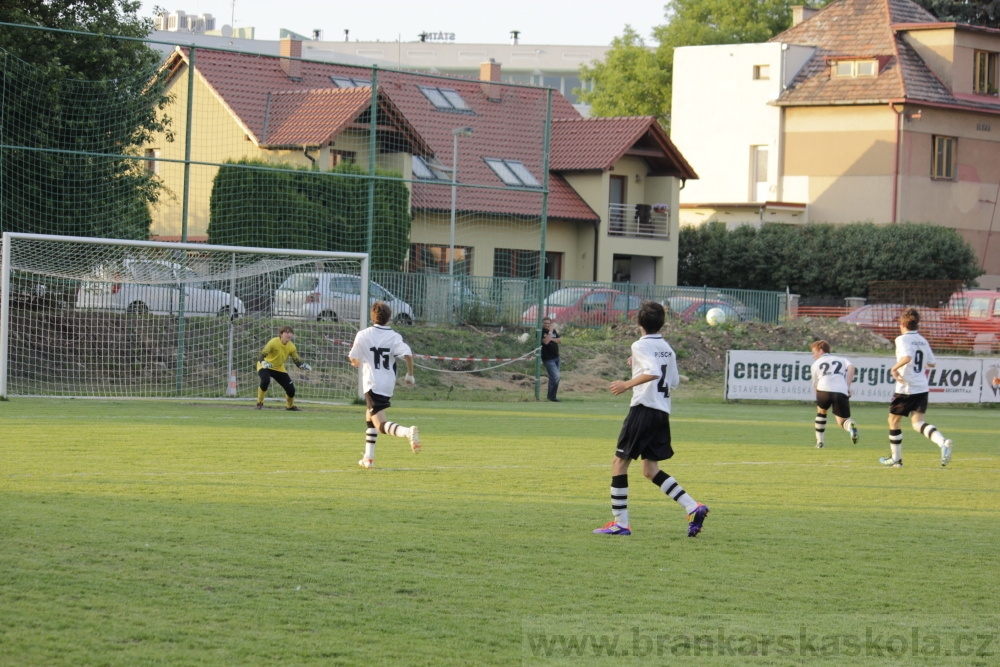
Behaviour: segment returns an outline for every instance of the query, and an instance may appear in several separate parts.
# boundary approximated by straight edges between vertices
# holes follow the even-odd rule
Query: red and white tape
[[[513,358],[486,358],[464,357],[454,357],[414,354],[414,358],[451,361],[488,362],[505,362],[516,361],[529,358],[535,355],[539,348],[537,348],[519,357]],[[327,338],[328,341],[335,344],[348,347],[353,346],[351,342],[335,339]]]

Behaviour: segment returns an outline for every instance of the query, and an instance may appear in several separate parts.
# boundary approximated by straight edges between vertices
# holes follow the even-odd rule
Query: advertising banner
[[[815,397],[810,368],[814,360],[810,352],[755,351],[731,350],[727,353],[725,399],[793,400],[812,401]],[[1000,376],[1000,360],[993,358],[950,357],[938,356],[936,368],[930,369],[929,380],[931,400],[938,403],[957,403],[1000,402],[1000,388],[992,386],[992,378]],[[888,356],[865,356],[845,355],[856,368],[851,401],[889,403],[894,392],[895,382],[889,372],[896,358]]]

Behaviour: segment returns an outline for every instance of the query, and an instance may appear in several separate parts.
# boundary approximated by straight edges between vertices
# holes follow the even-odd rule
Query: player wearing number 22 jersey
[[[673,477],[659,468],[659,462],[671,458],[674,453],[672,449],[669,416],[671,409],[671,391],[680,384],[675,352],[659,333],[664,323],[665,313],[661,304],[648,301],[643,303],[637,314],[637,322],[643,335],[631,347],[632,378],[627,381],[611,382],[610,390],[616,396],[631,388],[633,392],[629,412],[622,426],[612,464],[611,499],[613,520],[601,528],[594,530],[594,534],[617,535],[631,535],[628,511],[628,468],[632,461],[642,457],[642,473],[664,493],[683,507],[689,515],[689,536],[694,537],[701,533],[709,508],[696,502]]]
[[[831,408],[839,426],[849,433],[853,442],[857,443],[859,436],[856,422],[852,419],[849,400],[855,369],[849,360],[844,357],[831,354],[830,344],[824,340],[814,341],[810,347],[815,360],[811,367],[812,382],[816,392],[817,414],[815,420],[816,448],[823,448],[827,417],[827,413]]]

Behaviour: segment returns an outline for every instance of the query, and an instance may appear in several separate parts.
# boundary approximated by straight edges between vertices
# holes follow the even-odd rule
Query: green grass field
[[[1000,424],[997,410],[932,406],[927,417],[956,442],[953,462],[942,470],[936,446],[906,427],[904,469],[881,469],[876,459],[888,453],[884,406],[853,406],[862,432],[858,445],[831,426],[825,450],[813,448],[813,406],[675,400],[672,428],[677,455],[662,466],[711,511],[701,537],[688,539],[684,512],[633,469],[630,476],[632,537],[594,536],[590,531],[609,520],[610,459],[628,401],[609,397],[559,403],[472,403],[399,401],[388,413],[396,421],[419,424],[425,451],[414,457],[404,439],[379,436],[375,471],[356,466],[363,449],[363,407],[306,406],[304,413],[286,413],[277,401],[260,413],[247,404],[20,399],[0,404],[0,665],[305,664],[325,665],[722,664],[998,664],[1000,658],[998,559],[1000,548]]]

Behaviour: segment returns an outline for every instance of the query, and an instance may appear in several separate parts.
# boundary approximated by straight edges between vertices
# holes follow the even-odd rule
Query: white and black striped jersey
[[[815,390],[848,395],[849,391],[847,380],[848,369],[853,367],[850,361],[844,357],[833,355],[829,353],[825,353],[813,362],[811,368],[812,382]]]
[[[657,379],[632,387],[633,394],[630,405],[642,405],[669,413],[671,409],[670,392],[679,385],[679,376],[675,352],[659,333],[644,336],[632,344],[632,378],[642,375],[654,375]]]
[[[910,395],[928,392],[929,388],[928,376],[929,368],[936,365],[936,358],[927,340],[916,331],[909,331],[895,338],[895,351],[897,361],[905,357],[910,357],[910,361],[898,370],[904,382],[897,381],[895,387],[895,393]]]
[[[399,334],[386,326],[374,325],[358,332],[348,357],[362,361],[362,371],[363,393],[371,392],[390,398],[393,394],[396,382],[395,359],[413,355],[412,351]]]

